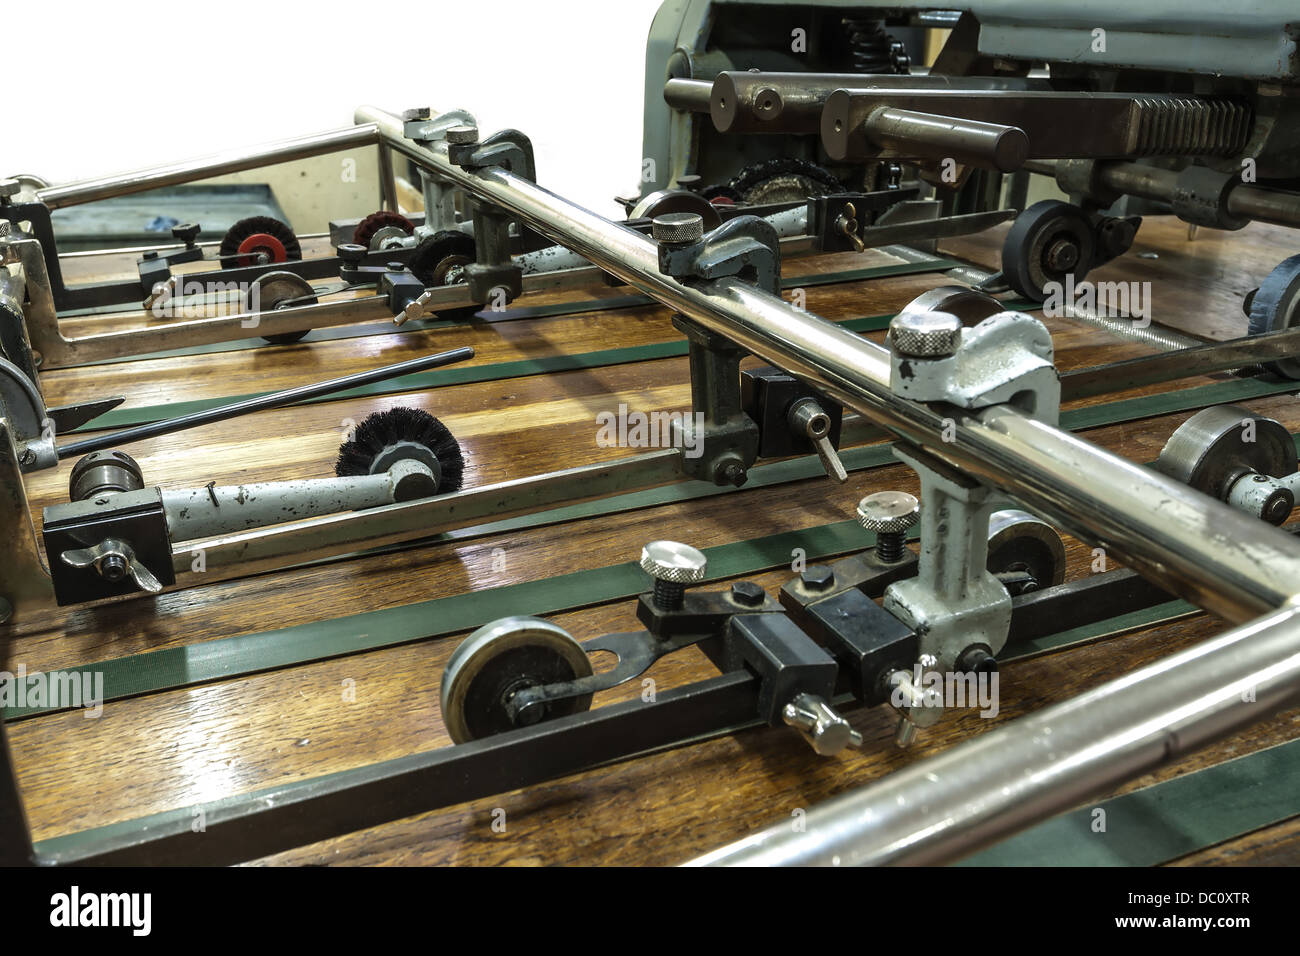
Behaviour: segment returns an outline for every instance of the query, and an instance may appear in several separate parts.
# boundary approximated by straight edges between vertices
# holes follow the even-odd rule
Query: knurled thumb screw
[[[667,213],[654,217],[651,224],[652,237],[656,242],[674,245],[685,245],[700,241],[704,234],[703,218],[697,213],[681,212],[677,213]]]
[[[857,518],[862,527],[876,535],[875,553],[882,562],[895,563],[904,558],[906,534],[919,518],[919,501],[914,495],[898,491],[882,491],[862,498],[857,505]]]
[[[686,587],[704,580],[707,567],[707,559],[703,553],[689,545],[667,540],[649,542],[641,551],[640,566],[654,581],[653,601],[656,608],[665,611],[681,610]]]

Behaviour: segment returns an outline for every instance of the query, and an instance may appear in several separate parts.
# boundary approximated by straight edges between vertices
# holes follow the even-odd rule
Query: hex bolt
[[[731,584],[731,598],[737,603],[747,607],[757,607],[762,605],[766,597],[766,593],[762,587],[751,581],[738,581]]]
[[[906,554],[906,534],[919,518],[919,501],[914,495],[898,491],[882,491],[862,498],[857,505],[857,519],[862,527],[876,535],[875,555],[883,563],[898,563]]]
[[[657,242],[670,245],[687,245],[702,240],[704,233],[703,217],[697,213],[680,212],[663,214],[652,218],[652,238]]]
[[[800,578],[801,583],[805,590],[819,592],[828,590],[835,584],[835,577],[832,569],[826,565],[813,565],[803,571]]]
[[[959,346],[962,327],[960,319],[949,313],[935,311],[914,314],[904,313],[898,315],[890,323],[888,338],[891,349],[898,355],[923,359],[940,359],[955,354]]]
[[[479,138],[479,132],[477,127],[469,124],[460,124],[446,129],[444,133],[445,141],[449,144],[472,144],[477,142]]]
[[[402,115],[403,122],[413,122],[429,120],[431,117],[431,107],[419,107],[405,110]]]
[[[689,545],[667,540],[649,542],[641,551],[640,566],[654,581],[653,601],[656,608],[663,611],[673,611],[682,609],[686,586],[701,582],[705,576],[708,561],[703,553]]]
[[[10,178],[0,179],[0,205],[9,205],[13,196],[17,195],[21,190],[22,186],[19,180]]]

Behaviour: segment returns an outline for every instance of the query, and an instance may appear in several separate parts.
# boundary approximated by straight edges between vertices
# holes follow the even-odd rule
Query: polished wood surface
[[[269,863],[436,864],[669,864],[681,862],[1023,714],[1078,693],[1222,629],[1222,622],[1204,616],[1009,665],[1001,682],[1001,713],[991,721],[967,714],[947,718],[905,752],[892,746],[893,721],[883,709],[853,711],[851,719],[867,740],[861,752],[821,759],[787,728],[754,730],[602,768],[530,789],[427,814],[277,855]],[[33,832],[40,839],[449,745],[437,702],[442,667],[463,634],[108,704],[98,720],[73,711],[14,722],[8,729]],[[912,472],[896,465],[853,475],[843,487],[824,478],[543,528],[262,575],[104,606],[55,611],[13,628],[2,667],[45,670],[330,618],[634,560],[647,540],[666,536],[706,547],[850,518],[859,497],[882,488],[917,489]],[[423,407],[443,419],[463,443],[468,487],[636,453],[596,445],[596,414],[626,405],[647,411],[689,406],[686,359],[674,358],[273,411],[131,446],[149,482],[173,487],[328,475],[346,425],[397,403]],[[679,340],[664,309],[648,306],[578,314],[51,371],[41,378],[50,405],[118,393],[132,407],[272,390],[466,344],[475,346],[474,365]],[[1091,275],[1091,279],[1151,281],[1154,321],[1213,339],[1245,334],[1240,299],[1293,250],[1294,233],[1257,224],[1235,234],[1201,230],[1192,242],[1183,223],[1159,218],[1146,221],[1132,253]],[[808,310],[833,319],[890,313],[942,280],[935,274],[806,288]],[[1134,782],[1130,790],[1295,737],[1298,715],[1290,712]],[[1089,366],[1148,351],[1092,328],[1049,318],[1062,370]],[[1293,822],[1232,841],[1184,861],[1223,864],[1299,862]],[[1139,462],[1152,460],[1184,413],[1089,431],[1088,439]],[[578,638],[636,627],[631,602],[619,601],[553,617]],[[661,660],[648,674],[664,689],[717,673],[694,649]],[[65,498],[70,461],[29,479],[33,512]],[[944,251],[992,267],[1006,227],[949,243]],[[789,261],[786,275],[890,263],[890,256],[876,253]],[[1300,408],[1287,396],[1242,403],[1300,430]],[[149,321],[138,313],[75,320],[77,334]],[[1089,574],[1090,550],[1069,540],[1070,578]],[[121,267],[119,263],[79,258],[70,263],[80,278]],[[567,301],[629,292],[603,288],[522,301]],[[595,707],[639,693],[637,682],[597,697]],[[755,578],[773,593],[790,573],[772,572]],[[1207,383],[1201,379],[1131,393]]]

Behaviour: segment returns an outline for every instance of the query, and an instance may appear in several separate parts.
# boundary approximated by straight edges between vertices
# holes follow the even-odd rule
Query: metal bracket
[[[779,237],[772,224],[757,216],[741,216],[725,222],[697,241],[689,244],[659,243],[659,266],[662,273],[678,279],[698,278],[707,280],[736,276],[774,295],[779,295],[781,267]]]
[[[931,313],[931,319],[950,318],[956,347],[922,345],[919,349],[910,344],[914,324],[921,335],[929,335],[923,316],[910,313],[895,319],[889,331],[892,350],[890,387],[896,394],[916,401],[943,402],[971,410],[1006,403],[1017,407],[1036,418],[1053,425],[1059,421],[1060,381],[1053,363],[1053,347],[1050,334],[1040,321],[1022,312],[1003,312],[982,320],[975,327],[960,327],[959,321],[945,313]]]

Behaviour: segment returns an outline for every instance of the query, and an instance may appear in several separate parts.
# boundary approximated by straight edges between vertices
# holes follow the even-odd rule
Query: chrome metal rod
[[[1023,165],[1028,152],[1028,140],[1023,130],[1017,127],[880,106],[868,115],[863,124],[868,136],[878,146],[917,156],[939,159],[951,157],[958,162],[982,166],[991,166],[999,172],[1011,172]]]
[[[671,78],[666,81],[664,88],[664,98],[666,103],[675,109],[693,112],[708,113],[712,85],[711,81],[681,78]]]
[[[735,278],[685,284],[659,273],[656,244],[646,236],[573,204],[499,168],[469,172],[448,162],[444,145],[430,150],[403,138],[401,120],[381,111],[362,107],[357,121],[377,124],[394,149],[453,184],[508,211],[539,232],[581,254],[658,301],[822,389],[842,403],[866,415],[903,440],[915,444],[980,477],[1084,541],[1106,548],[1114,559],[1160,581],[1177,594],[1232,621],[1243,621],[1280,606],[1300,590],[1300,544],[1291,536],[1192,489],[1066,433],[1001,407],[977,413],[947,412],[901,399],[889,389],[890,357],[887,349]]]
[[[258,147],[225,151],[209,156],[87,181],[45,188],[37,191],[36,198],[51,209],[55,209],[246,170],[379,143],[377,131],[373,126],[360,125],[279,141]]]
[[[279,391],[157,422],[153,422],[117,432],[99,435],[60,446],[57,451],[60,460],[229,419],[258,411],[286,406],[347,390],[463,361],[473,357],[475,353],[471,347],[462,347],[332,379]]]
[[[991,845],[1038,821],[1057,814],[1268,716],[1300,699],[1300,607],[1295,604],[1170,656],[1099,687],[978,736],[808,811],[803,833],[794,833],[787,820],[692,861],[687,865],[814,865],[945,864]]]

